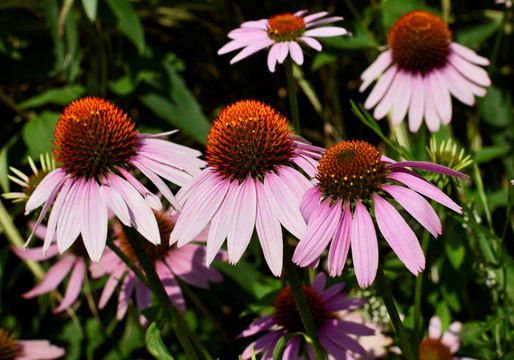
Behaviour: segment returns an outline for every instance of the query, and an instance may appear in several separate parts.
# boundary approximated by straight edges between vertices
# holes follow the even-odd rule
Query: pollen
[[[164,258],[172,248],[175,245],[169,246],[169,238],[174,226],[168,214],[163,212],[153,211],[156,218],[160,233],[161,243],[157,245],[154,245],[138,233],[139,240],[141,241],[150,257],[154,262]],[[118,222],[118,230],[119,247],[131,261],[135,262],[139,261],[123,229],[122,225]]]
[[[302,17],[287,13],[288,14],[282,14],[276,15],[272,17],[268,20],[268,36],[272,39],[278,42],[294,41],[304,33],[305,29],[305,23]]]
[[[261,102],[253,100],[244,100],[235,103],[224,109],[214,121],[208,136],[206,148],[206,157],[208,165],[214,168],[221,177],[235,179],[242,181],[249,176],[263,180],[264,176],[267,172],[274,171],[280,166],[289,165],[293,150],[293,140],[290,136],[294,130],[288,129],[288,120],[271,107]]]
[[[452,360],[453,356],[450,351],[449,347],[444,344],[438,339],[424,338],[419,346],[419,360]]]
[[[394,62],[398,64],[399,68],[414,73],[420,73],[425,74],[434,69],[441,68],[446,64],[449,52],[449,48],[452,38],[452,34],[447,25],[441,18],[431,13],[424,11],[413,11],[401,17],[393,26],[388,35],[388,44],[392,51]]]
[[[94,179],[100,180],[101,176],[122,166],[132,157],[136,155],[136,144],[138,132],[130,118],[114,105],[102,99],[93,97],[87,97],[75,101],[66,107],[58,120],[54,133],[55,139],[53,153],[56,161],[60,163],[67,173],[77,178]]]
[[[320,161],[316,177],[319,181],[320,188],[324,197],[329,197],[335,200],[337,199],[352,200],[356,198],[363,199],[367,199],[375,192],[380,189],[381,184],[384,183],[388,173],[384,162],[380,161],[381,157],[381,153],[373,146],[366,142],[357,140],[351,141],[344,141],[337,144],[328,149]]]
[[[290,333],[299,332],[305,332],[304,328],[293,297],[292,292],[289,286],[286,286],[279,294],[274,303],[274,318],[276,323],[281,326]],[[328,320],[337,316],[333,313],[327,311],[326,307],[319,294],[313,289],[304,285],[303,284],[303,289],[308,305],[310,311],[316,327],[319,330],[326,322]]]

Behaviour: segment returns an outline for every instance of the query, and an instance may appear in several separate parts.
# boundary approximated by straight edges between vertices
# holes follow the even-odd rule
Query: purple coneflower
[[[458,334],[460,332],[462,325],[460,322],[454,322],[451,324],[446,332],[442,333],[442,326],[440,318],[435,316],[430,319],[428,336],[423,339],[419,346],[419,359],[422,360],[434,359],[463,360],[476,360],[476,359],[465,357],[457,357],[453,356],[458,350],[460,346],[460,338]]]
[[[267,264],[274,275],[279,276],[282,269],[282,254],[283,250],[282,225],[292,234],[299,238],[305,233],[306,225],[299,209],[302,196],[311,186],[308,179],[292,166],[297,165],[313,177],[317,163],[316,159],[325,150],[296,141],[285,118],[269,106],[255,100],[247,100],[234,103],[223,110],[213,124],[208,136],[206,150],[208,167],[177,193],[177,199],[182,208],[174,230],[171,235],[170,243],[178,242],[179,247],[193,240],[204,227],[210,223],[207,241],[207,264],[209,264],[227,238],[229,262],[233,264],[238,262],[248,245],[255,227]]]
[[[359,285],[365,287],[373,283],[378,265],[378,246],[375,226],[369,210],[374,214],[379,230],[400,259],[413,274],[417,275],[425,266],[424,254],[415,234],[397,210],[389,201],[393,199],[435,237],[442,233],[442,228],[439,218],[428,202],[419,193],[461,214],[461,208],[440,190],[406,167],[417,168],[448,175],[466,178],[464,174],[433,163],[413,161],[395,162],[381,154],[375,147],[363,141],[343,141],[328,149],[320,161],[316,177],[318,184],[306,193],[302,201],[301,210],[308,224],[306,234],[301,238],[293,256],[293,261],[300,266],[308,266],[316,263],[324,249],[331,243],[328,254],[328,267],[330,276],[341,276],[351,244],[353,264]],[[397,182],[408,187],[398,186]]]
[[[317,328],[321,344],[330,356],[337,359],[353,359],[352,353],[363,355],[367,351],[354,339],[348,334],[361,336],[374,335],[373,330],[359,323],[344,320],[338,312],[356,308],[366,303],[366,299],[348,299],[346,294],[340,292],[346,284],[340,283],[325,289],[326,277],[324,273],[320,273],[315,279],[311,286],[302,286],[315,324]],[[255,319],[246,330],[239,334],[237,338],[245,338],[267,330],[269,332],[255,341],[246,348],[241,356],[245,359],[250,359],[252,346],[256,354],[264,352],[262,359],[271,359],[276,346],[279,340],[288,334],[305,331],[289,285],[280,292],[274,303],[274,314]],[[301,336],[293,336],[285,347],[282,359],[296,360],[300,358]],[[307,350],[311,359],[315,358],[310,344],[307,344]]]
[[[364,104],[367,109],[375,108],[373,115],[376,119],[381,119],[392,111],[391,120],[394,125],[400,124],[408,113],[409,131],[417,133],[424,118],[429,130],[433,132],[438,131],[440,123],[449,124],[452,117],[452,95],[465,104],[471,106],[475,101],[474,96],[486,96],[485,88],[492,84],[486,71],[477,65],[489,65],[489,60],[476,54],[473,50],[452,41],[452,34],[447,25],[440,17],[425,11],[413,11],[401,17],[393,26],[389,33],[387,50],[382,53],[371,66],[366,69],[361,76],[363,82],[359,91],[364,91],[375,79],[380,78]]]
[[[232,40],[221,48],[217,53],[220,55],[243,48],[230,62],[232,64],[249,56],[271,45],[267,60],[268,67],[271,72],[275,71],[276,63],[282,63],[289,54],[298,65],[302,65],[304,59],[303,52],[299,43],[303,43],[320,52],[323,46],[314,37],[330,37],[349,34],[347,30],[341,27],[327,26],[316,28],[312,27],[342,20],[342,17],[332,17],[324,18],[329,12],[320,12],[305,16],[308,11],[302,10],[292,14],[288,13],[276,15],[271,18],[245,22],[241,24],[240,28],[233,30],[227,34]]]
[[[63,282],[67,275],[71,272],[64,296],[60,304],[52,311],[55,313],[61,312],[73,304],[77,299],[80,293],[86,272],[88,257],[87,253],[82,242],[76,242],[70,247],[69,251],[65,254],[53,265],[48,270],[46,274],[40,282],[30,290],[21,295],[24,298],[29,299],[49,292],[57,288]],[[10,247],[19,258],[26,260],[41,261],[57,256],[59,252],[55,243],[52,243],[43,255],[42,247],[39,247],[22,250],[15,247]],[[45,238],[47,230],[45,226],[40,225],[35,231],[34,234],[41,239]],[[35,224],[32,223],[28,225],[33,228]],[[55,235],[53,240],[55,241]]]
[[[43,179],[27,201],[25,212],[29,213],[44,204],[35,228],[40,224],[52,204],[43,250],[47,251],[56,233],[58,250],[63,253],[81,233],[86,250],[93,261],[99,261],[105,246],[107,231],[108,208],[112,210],[125,225],[132,226],[151,242],[156,244],[160,243],[159,231],[152,209],[158,210],[162,207],[160,199],[150,191],[129,172],[136,169],[149,178],[174,207],[177,201],[160,176],[180,186],[199,172],[204,162],[197,158],[201,152],[159,138],[174,132],[153,135],[139,134],[130,118],[114,105],[102,99],[87,97],[73,102],[65,108],[56,125],[53,155],[60,165]]]
[[[23,360],[47,360],[59,358],[65,355],[65,350],[52,344],[47,340],[17,340],[11,333],[0,327],[0,356],[2,359]]]
[[[174,226],[174,220],[169,213],[160,212],[153,212],[159,227],[161,241],[158,245],[154,245],[142,239],[145,248],[155,265],[155,270],[162,282],[166,291],[175,307],[182,313],[186,312],[184,298],[180,287],[177,278],[191,285],[201,288],[209,288],[209,282],[222,282],[222,276],[216,269],[205,267],[205,247],[198,244],[189,244],[180,248],[169,244],[169,238]],[[108,247],[99,263],[91,264],[90,268],[92,277],[97,279],[107,274],[108,278],[101,295],[98,306],[101,310],[106,305],[120,281],[122,282],[119,297],[116,317],[120,320],[124,317],[135,288],[136,302],[140,311],[150,306],[150,291],[137,277],[134,272]],[[138,260],[120,223],[116,223],[114,230],[117,236],[115,243],[134,263],[138,264]],[[216,255],[215,260],[225,260],[225,252],[220,252]],[[144,324],[146,320],[142,318]]]

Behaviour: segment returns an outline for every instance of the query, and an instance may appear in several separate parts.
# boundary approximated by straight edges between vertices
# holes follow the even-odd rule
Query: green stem
[[[422,290],[424,273],[422,272],[417,276],[415,284],[414,303],[414,326],[413,343],[416,344],[420,343],[421,339],[421,306]],[[430,237],[430,233],[426,229],[423,233],[422,244],[422,249],[426,258]]]
[[[297,266],[292,261],[292,252],[286,239],[284,236],[284,246],[283,257],[284,267],[288,281],[290,287],[301,319],[307,335],[312,341],[311,345],[316,359],[321,360],[326,358],[325,353],[321,345],[315,324],[303,290]]]
[[[140,265],[146,275],[150,290],[154,293],[162,307],[165,315],[171,320],[171,324],[175,332],[177,337],[183,348],[187,359],[196,360],[198,357],[195,348],[201,351],[206,359],[212,360],[210,356],[203,347],[191,330],[180,313],[172,303],[155,269],[155,265],[148,254],[135,229],[123,225],[123,229],[132,248],[138,259]]]
[[[284,62],[286,77],[288,97],[290,106],[291,116],[293,122],[294,132],[295,134],[300,135],[301,133],[301,129],[300,125],[297,98],[293,73],[293,62],[291,58],[287,57]]]
[[[381,264],[379,264],[375,281],[375,283],[382,297],[387,310],[396,333],[398,335],[404,358],[408,360],[416,360],[415,354],[413,351],[406,332],[395,305],[393,296],[390,288],[388,284]]]
[[[499,29],[497,33],[494,41],[492,53],[490,59],[490,61],[489,74],[493,74],[492,73],[496,67],[496,63],[500,47],[504,33],[505,26],[511,10],[511,8],[509,8],[505,7]]]

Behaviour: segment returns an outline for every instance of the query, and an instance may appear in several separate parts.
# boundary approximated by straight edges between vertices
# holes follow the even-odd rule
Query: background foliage
[[[432,314],[438,314],[446,325],[457,318],[468,326],[462,343],[467,352],[481,359],[514,359],[514,354],[498,350],[509,334],[500,332],[499,323],[513,312],[514,273],[511,258],[514,253],[511,208],[514,194],[507,181],[514,178],[513,155],[514,125],[512,107],[513,62],[512,17],[505,20],[503,8],[491,0],[431,1],[386,0],[360,1],[278,1],[157,0],[141,1],[116,0],[1,0],[0,5],[0,185],[3,192],[19,190],[7,178],[9,164],[28,173],[27,154],[38,159],[40,153],[51,152],[54,126],[65,104],[84,95],[101,96],[128,112],[142,132],[154,133],[178,128],[182,131],[172,140],[203,150],[210,122],[224,106],[239,99],[252,98],[264,101],[289,116],[282,66],[273,74],[266,69],[264,51],[230,66],[230,55],[218,56],[216,51],[228,41],[227,32],[243,22],[304,8],[345,17],[340,24],[352,32],[354,37],[326,39],[323,53],[307,52],[305,65],[295,75],[299,81],[299,105],[304,137],[325,148],[342,139],[362,139],[376,145],[390,156],[395,157],[374,132],[352,113],[349,99],[361,104],[367,94],[358,93],[359,75],[375,58],[386,41],[387,31],[400,15],[414,9],[428,9],[448,20],[456,40],[492,60],[488,71],[494,84],[473,108],[454,101],[452,127],[435,134],[439,140],[453,138],[476,162],[464,171],[472,178],[453,192],[464,208],[464,217],[448,214],[444,221],[443,236],[430,242],[421,308],[426,323]],[[78,304],[68,312],[54,316],[55,295],[25,301],[19,295],[34,286],[34,274],[8,249],[8,218],[23,239],[28,235],[22,205],[1,200],[9,215],[2,214],[0,249],[0,325],[24,339],[44,337],[67,349],[67,359],[143,359],[149,356],[145,346],[145,332],[139,325],[137,312],[133,308],[121,323],[115,319],[116,306],[114,300],[100,313],[95,306],[104,283],[89,281]],[[227,264],[217,264],[226,277],[223,283],[211,285],[211,290],[186,290],[187,320],[212,355],[225,359],[235,358],[248,343],[233,340],[260,311],[271,304],[282,283],[271,275],[263,262],[258,244],[253,240],[248,252],[236,268]],[[412,326],[412,303],[414,278],[386,245],[380,251],[400,309],[406,315],[406,327]],[[418,134],[407,135],[408,150],[419,160],[425,159],[429,136],[423,125]],[[181,350],[170,328],[159,329],[164,345],[179,358]],[[402,132],[392,132],[386,120],[373,125],[393,140],[401,140]],[[353,271],[344,271],[343,280],[356,289]],[[148,317],[156,316],[158,309],[150,309]]]

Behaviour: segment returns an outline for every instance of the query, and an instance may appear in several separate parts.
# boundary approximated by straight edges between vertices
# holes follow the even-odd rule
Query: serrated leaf
[[[87,17],[92,23],[96,20],[98,4],[98,0],[82,0],[82,4]]]
[[[145,39],[142,25],[140,20],[134,9],[128,0],[107,0],[108,5],[117,17],[117,26],[119,30],[131,40],[138,50],[141,55],[145,48]]]
[[[51,152],[53,146],[52,141],[54,138],[53,133],[59,117],[59,113],[48,111],[43,111],[40,115],[32,119],[26,123],[22,130],[22,136],[25,143],[28,148],[29,155],[34,159],[39,158],[40,154]]]
[[[146,347],[149,353],[159,360],[173,360],[173,358],[164,344],[161,337],[160,332],[155,322],[152,322],[149,326],[146,332],[145,339]]]
[[[71,85],[66,87],[58,88],[54,88],[47,90],[40,94],[26,100],[18,106],[22,109],[29,109],[34,108],[45,105],[50,103],[62,105],[66,105],[84,94],[86,90],[83,86],[77,85]]]

